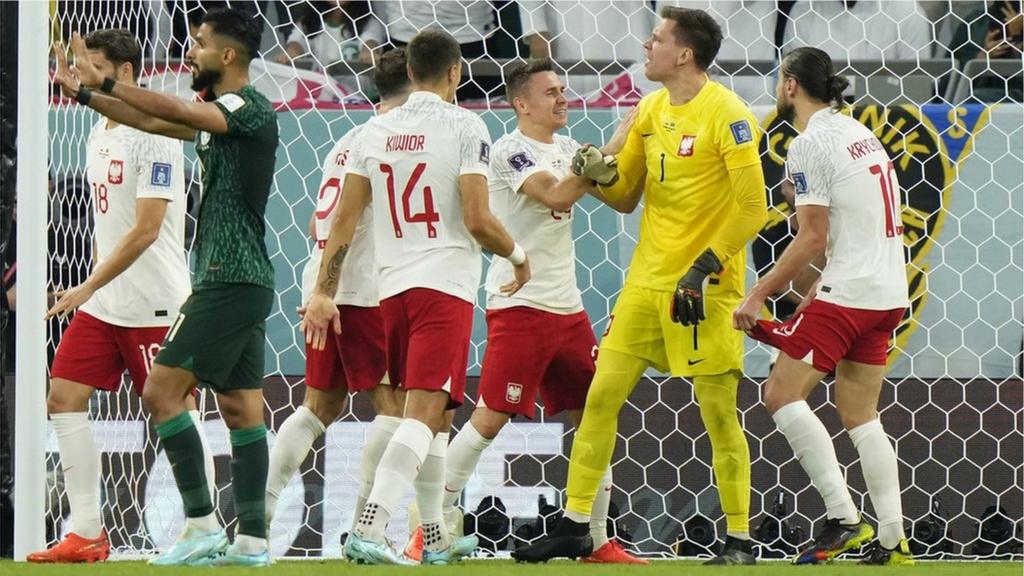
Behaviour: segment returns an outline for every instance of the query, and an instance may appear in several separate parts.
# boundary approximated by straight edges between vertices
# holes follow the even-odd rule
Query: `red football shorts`
[[[839,362],[844,359],[863,364],[882,365],[886,363],[889,343],[893,333],[904,317],[905,308],[886,310],[872,310],[851,308],[815,299],[803,311],[784,322],[759,320],[756,327],[748,333],[752,338],[777,348],[792,358],[807,362],[820,372],[832,373]]]
[[[328,330],[326,344],[323,350],[315,350],[310,344],[306,344],[306,385],[317,390],[327,391],[344,388],[352,392],[371,390],[382,382],[386,372],[385,339],[383,323],[379,307],[363,307],[340,305],[339,309],[342,331],[340,335],[336,334],[331,326]]]
[[[63,379],[108,391],[115,391],[119,388],[125,369],[129,372],[134,390],[141,395],[148,374],[169,327],[150,327],[138,328],[114,326],[82,311],[77,311],[63,335],[55,355],[51,369],[51,377]]]
[[[584,408],[587,393],[595,372],[596,339],[586,312],[562,315],[526,307],[487,310],[488,339],[480,379],[480,400],[478,404],[499,412],[533,418],[536,411],[535,397],[539,389],[546,415],[551,416],[565,410],[578,410]]]
[[[381,301],[380,307],[384,324],[388,374],[392,384],[412,390],[446,391],[450,397],[449,408],[459,407],[463,402],[474,305],[462,299],[442,292],[425,288],[414,288]]]

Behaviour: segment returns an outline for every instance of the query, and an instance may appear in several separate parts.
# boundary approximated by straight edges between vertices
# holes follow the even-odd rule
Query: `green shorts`
[[[181,308],[179,315],[169,330],[161,350],[155,359],[155,363],[170,367],[178,367],[192,371],[201,384],[219,392],[236,389],[262,388],[264,367],[266,320],[274,301],[274,292],[268,288],[250,284],[204,283],[196,286]]]

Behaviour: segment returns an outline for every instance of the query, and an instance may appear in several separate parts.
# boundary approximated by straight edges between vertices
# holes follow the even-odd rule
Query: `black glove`
[[[708,274],[721,272],[723,268],[720,262],[711,249],[707,249],[704,253],[700,255],[690,268],[679,281],[673,296],[670,314],[672,320],[686,326],[692,325],[696,326],[705,318],[703,302],[703,283]]]

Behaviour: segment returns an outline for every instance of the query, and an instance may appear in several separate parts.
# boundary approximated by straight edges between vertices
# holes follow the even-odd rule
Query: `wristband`
[[[514,266],[518,266],[522,264],[526,261],[527,256],[524,249],[517,243],[514,243],[513,251],[505,258]]]
[[[100,91],[108,94],[112,92],[116,84],[116,79],[109,77],[105,77],[102,83],[99,87]]]
[[[87,106],[91,99],[91,90],[81,85],[75,97],[75,99],[79,104]]]

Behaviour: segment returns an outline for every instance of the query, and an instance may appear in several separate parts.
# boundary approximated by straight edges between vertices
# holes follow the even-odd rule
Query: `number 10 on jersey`
[[[903,228],[901,224],[901,200],[897,183],[894,177],[895,171],[893,163],[889,161],[886,166],[876,164],[869,166],[869,171],[878,177],[884,204],[885,216],[885,231],[887,239],[903,234]]]
[[[428,238],[437,238],[437,230],[435,226],[440,220],[439,214],[435,211],[432,193],[430,186],[424,186],[422,190],[423,202],[423,212],[413,214],[410,205],[411,197],[426,167],[426,163],[418,163],[406,183],[401,198],[403,220],[408,223],[426,223]],[[396,238],[403,238],[403,232],[396,204],[395,175],[392,165],[382,163],[379,167],[382,173],[387,176],[386,186],[387,190],[390,212]]]

